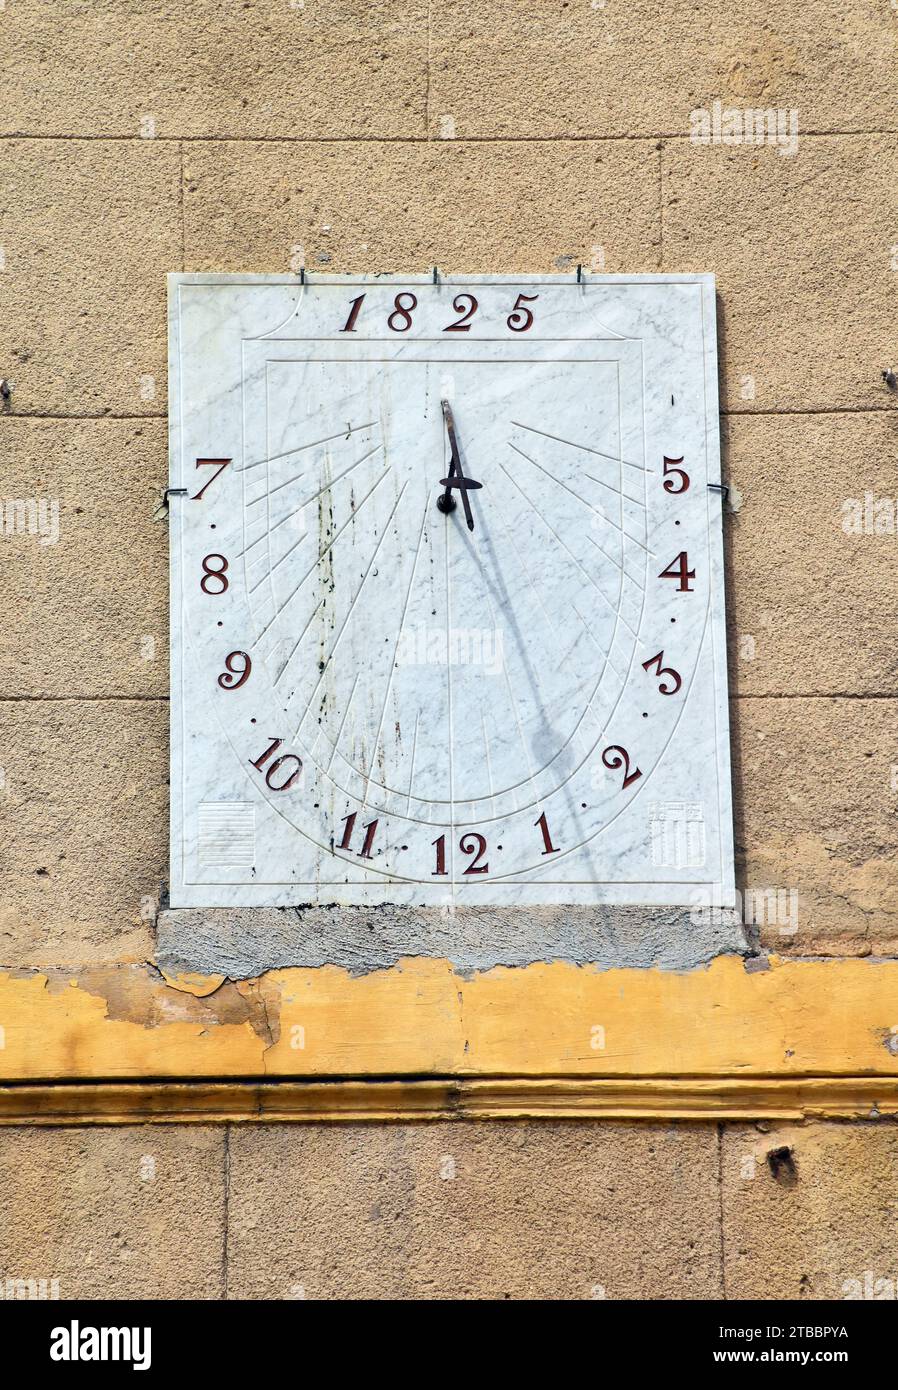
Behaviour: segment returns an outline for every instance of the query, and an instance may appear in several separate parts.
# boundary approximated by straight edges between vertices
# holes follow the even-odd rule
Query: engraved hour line
[[[394,646],[389,676],[387,680],[381,715],[375,739],[372,746],[372,752],[365,778],[365,785],[362,800],[362,807],[366,806],[372,770],[374,766],[380,741],[395,670],[395,660],[408,609],[418,563],[422,548],[425,528],[428,516],[426,507],[422,512],[422,522],[411,568],[411,572],[405,596]]]
[[[518,705],[511,684],[507,666],[503,660],[502,667],[510,703],[524,754],[528,777],[517,786],[525,787],[529,784],[533,785],[534,791],[539,796],[534,780],[535,775],[530,757],[530,752],[526,742],[520,718]],[[488,593],[485,594],[489,610],[491,623],[494,631],[498,631],[498,627],[493,606]],[[517,802],[519,798],[515,794],[515,813],[518,809]]]
[[[305,500],[295,510],[299,510],[313,501],[374,454],[383,448],[383,444],[378,444]],[[247,507],[255,506],[260,502],[270,498],[277,492],[308,475],[305,471],[279,484],[246,503]]]
[[[481,710],[481,722],[484,741],[486,763],[488,778],[488,783],[490,790],[489,797],[491,818],[495,817],[494,783],[493,781],[489,743],[485,721],[485,714]]]
[[[406,799],[406,816],[408,817],[410,812],[413,782],[415,767],[418,732],[420,716],[420,710],[416,711],[412,747],[411,762],[408,791]]]
[[[590,535],[588,537],[596,546],[610,563],[614,565],[624,575],[633,583],[640,584],[641,582],[639,578],[635,577],[627,570],[625,565],[623,562],[616,559],[610,554]],[[529,577],[529,571],[526,571],[526,566],[523,559],[523,555],[519,550],[519,548],[513,546],[521,561],[521,563]],[[549,622],[549,616],[540,600],[540,603],[543,608],[543,612]],[[621,531],[621,536],[627,536],[629,534]],[[539,597],[537,589],[534,590],[538,597]],[[619,599],[621,590],[619,586]],[[533,582],[531,579],[531,585],[533,588]],[[503,522],[505,526],[504,518],[502,518]],[[632,501],[636,499],[628,499]],[[524,455],[522,456],[526,457],[528,456]],[[506,530],[507,532],[507,525]]]
[[[294,550],[300,546],[305,538],[302,534],[288,549],[261,577],[256,583],[249,587],[248,593],[252,594],[272,575],[277,568],[287,560]]]
[[[264,531],[262,535],[252,542],[234,557],[237,558],[245,557],[254,548],[265,540],[270,538],[278,529],[289,521],[296,515],[296,511],[291,511],[283,518],[271,528]],[[253,566],[265,558],[263,554],[248,563]]]
[[[452,665],[447,658],[446,673],[448,750],[449,830],[450,857],[449,874],[449,887],[454,901],[456,884],[455,865],[455,813],[454,790],[454,735],[452,689]],[[452,624],[451,583],[451,572],[449,546],[448,541],[444,546],[446,583],[445,587],[446,599],[446,632],[447,654],[451,649],[449,645]]]
[[[315,562],[301,579],[284,603],[277,609],[260,635],[252,645],[255,646],[269,630],[273,624],[286,609],[296,596],[308,578],[315,570],[323,557],[336,541],[341,533],[359,513],[361,508],[389,470],[389,469],[378,479],[334,537],[327,547],[319,555]]]
[[[626,566],[609,554],[598,542],[593,536],[589,535],[587,537],[606,558],[611,563],[616,566],[627,579],[631,582],[642,588],[642,579],[638,576],[633,576],[626,568]]]
[[[643,508],[647,505],[639,499],[624,492],[622,487],[618,488],[604,480],[597,478],[587,473],[583,474],[595,483],[605,488],[621,501],[621,507],[623,499]],[[509,441],[511,447],[515,449],[531,462],[536,462],[531,459],[513,444]],[[622,459],[615,459],[611,460],[609,456],[601,455],[616,463],[621,464],[626,461]],[[556,436],[547,435],[542,436],[556,441]],[[532,433],[542,434],[543,432],[531,430]],[[568,441],[558,440],[556,442],[568,443]],[[574,445],[572,447],[578,448],[582,446]],[[529,427],[519,426],[521,428],[527,428]],[[637,464],[633,466],[639,467]],[[550,474],[549,476],[555,476]],[[537,464],[536,466],[541,466]]]
[[[324,606],[327,598],[323,598],[313,611],[302,630],[296,642],[275,678],[274,684],[277,685],[290,663],[295,653],[309,629],[315,618]],[[275,614],[275,618],[279,615]]]
[[[236,471],[240,472],[266,464],[274,462],[297,453],[324,443],[339,439],[348,439],[353,433],[373,427],[378,422],[374,421],[360,426],[347,428],[329,436],[265,458],[241,465]]]
[[[509,447],[539,470],[547,477],[561,487],[588,509],[591,513],[619,531],[624,536],[652,556],[652,558],[658,558],[642,542],[595,508],[590,503],[567,484],[557,477],[515,445],[510,443]],[[636,499],[627,499],[633,501]]]
[[[632,468],[646,472],[653,473],[658,470],[648,468],[643,464],[637,464],[625,459],[609,455],[593,447],[580,444],[531,427],[520,422],[512,421],[510,422],[517,427],[585,452],[593,454],[614,463],[622,463]]]
[[[273,527],[266,529],[261,536],[238,552],[235,558],[245,557],[254,547],[272,535],[281,526],[331,488],[382,447],[378,445],[326,484],[315,493],[308,497],[304,501]],[[253,505],[271,494],[264,494],[252,502],[248,503],[247,507]],[[254,560],[249,562],[253,567],[265,556],[261,556]],[[297,481],[306,474],[304,473],[289,481]]]
[[[355,694],[356,689],[362,672],[357,672],[340,724],[328,761],[325,771],[329,775],[333,760],[337,753],[344,729]]]
[[[557,532],[546,520],[517,482],[501,462],[499,465],[509,478],[542,523],[549,530],[577,567],[592,585],[603,601],[620,619],[635,638],[637,634],[620,612],[620,607],[615,608],[606,597],[594,579],[588,573],[561,539]]]
[[[340,536],[358,516],[365,504],[379,485],[389,475],[390,469],[388,466],[352,511],[325,548],[320,552],[312,565],[299,582],[288,603],[315,570],[320,562],[336,543]],[[253,593],[279,566],[306,537],[302,535],[288,551],[249,589],[249,593]]]
[[[580,620],[586,634],[596,647],[606,666],[610,668],[614,675],[620,680],[625,679],[610,660],[610,647],[607,652],[603,651],[601,646],[595,637],[588,623],[580,612],[575,602],[571,600],[571,605]],[[604,667],[599,680],[590,700],[594,697],[604,675]]]
[[[535,599],[545,618],[549,631],[554,633],[557,626],[550,617],[545,607],[540,592],[531,575],[524,558],[524,548],[515,544],[503,512],[500,509],[497,513],[501,524],[509,541],[510,551],[518,561],[532,591]],[[539,678],[538,672],[534,671],[535,682],[543,705],[547,705]],[[490,798],[492,800],[492,791]]]
[[[375,547],[358,589],[348,609],[343,622],[320,672],[319,679],[306,707],[305,711],[293,736],[295,740],[299,738],[302,727],[312,708],[333,656],[350,620],[381,546],[388,532],[408,483],[407,479],[403,484]]]

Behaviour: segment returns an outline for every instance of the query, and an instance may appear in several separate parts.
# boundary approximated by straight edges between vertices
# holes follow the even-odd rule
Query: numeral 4
[[[688,570],[688,557],[687,552],[683,551],[661,572],[658,577],[678,580],[678,592],[694,592],[688,581],[695,578],[695,570]]]

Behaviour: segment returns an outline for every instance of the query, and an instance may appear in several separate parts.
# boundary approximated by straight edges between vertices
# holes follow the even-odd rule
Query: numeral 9
[[[225,662],[226,670],[218,676],[218,683],[221,688],[228,690],[235,690],[244,684],[249,677],[252,669],[251,657],[245,652],[235,650],[227,655]],[[233,662],[242,660],[242,665],[235,666]]]

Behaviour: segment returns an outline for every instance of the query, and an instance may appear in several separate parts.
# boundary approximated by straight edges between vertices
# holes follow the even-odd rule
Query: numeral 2
[[[628,753],[621,745],[612,745],[605,749],[602,755],[603,764],[612,771],[624,767],[624,776],[621,788],[625,789],[636,780],[642,776],[641,770],[637,767],[630,771],[630,758]]]
[[[443,329],[443,332],[469,332],[471,327],[470,321],[478,307],[478,301],[472,294],[462,294],[455,297],[453,304],[453,308],[461,317]]]

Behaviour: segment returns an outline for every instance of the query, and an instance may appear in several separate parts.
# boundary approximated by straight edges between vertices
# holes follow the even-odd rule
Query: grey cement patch
[[[446,957],[460,973],[489,969],[495,965],[515,966],[560,960],[606,969],[617,967],[688,969],[704,964],[719,954],[750,950],[742,925],[734,912],[697,912],[693,921],[687,908],[620,907],[458,908],[453,913],[440,909],[387,907],[336,907],[185,909],[163,911],[159,915],[156,964],[170,974],[186,971],[248,979],[270,969],[337,965],[356,975],[387,968],[406,956]]]

